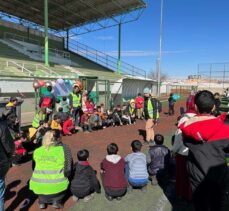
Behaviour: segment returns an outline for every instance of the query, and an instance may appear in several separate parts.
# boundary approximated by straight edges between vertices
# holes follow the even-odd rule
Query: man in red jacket
[[[195,96],[195,103],[197,110],[197,115],[191,118],[179,126],[183,134],[183,140],[185,145],[189,148],[189,152],[187,160],[187,169],[190,178],[193,194],[193,198],[195,209],[197,211],[203,211],[207,210],[212,211],[229,211],[229,169],[226,164],[225,153],[229,148],[229,126],[224,123],[225,116],[214,117],[211,113],[215,110],[215,102],[214,95],[209,91],[205,90],[198,92]]]
[[[141,95],[141,93],[138,93],[138,95],[135,100],[135,104],[137,111],[137,115],[138,119],[143,119],[143,113],[144,99]]]
[[[124,196],[127,190],[127,181],[125,175],[125,160],[119,155],[117,155],[118,149],[118,148],[117,144],[113,143],[112,143],[107,146],[107,151],[108,155],[104,159],[101,164],[101,175],[106,197],[110,202],[114,198],[118,199],[116,200],[121,200],[121,197]]]

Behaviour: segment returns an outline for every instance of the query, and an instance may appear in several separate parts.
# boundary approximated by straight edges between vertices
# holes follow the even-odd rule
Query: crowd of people
[[[148,88],[144,88],[144,98],[140,94],[123,109],[118,105],[113,109],[106,111],[103,104],[95,106],[92,100],[87,97],[87,92],[81,92],[80,84],[74,83],[73,91],[68,98],[57,99],[51,94],[52,89],[51,85],[47,84],[47,92],[42,95],[39,104],[39,109],[34,118],[30,132],[31,142],[36,146],[33,155],[33,173],[29,183],[29,188],[38,196],[40,209],[45,209],[50,203],[55,209],[63,208],[63,199],[70,189],[74,202],[82,199],[86,202],[93,198],[94,193],[101,193],[101,185],[103,186],[107,200],[121,200],[127,192],[131,192],[133,188],[137,188],[144,192],[149,181],[154,185],[160,185],[169,198],[171,193],[188,202],[192,202],[196,211],[217,211],[229,211],[229,171],[226,161],[226,154],[229,150],[228,134],[229,126],[224,123],[226,115],[220,113],[220,95],[206,90],[197,92],[192,91],[187,100],[186,109],[179,115],[176,133],[171,138],[172,148],[170,149],[164,145],[164,137],[160,134],[154,134],[154,126],[158,124],[162,105],[157,99],[152,97]],[[131,144],[132,152],[124,157],[119,156],[119,146],[115,143],[110,143],[107,147],[107,154],[100,164],[100,172],[96,172],[90,164],[90,152],[86,149],[82,149],[77,152],[77,161],[73,162],[71,151],[69,147],[61,141],[61,135],[71,135],[77,131],[82,130],[86,132],[90,132],[96,129],[135,123],[136,118],[142,119],[146,119],[146,137],[144,144],[149,145],[148,151],[146,155],[141,151],[143,144],[138,140],[133,140]],[[23,145],[28,136],[20,134],[19,122],[15,110],[18,98],[11,98],[4,111],[0,124],[0,203],[0,210],[4,210],[4,192],[5,188],[4,179],[7,172],[11,165],[12,158],[16,165],[27,152]],[[169,115],[174,115],[174,101],[172,93],[168,99],[169,109]],[[175,188],[168,194],[170,185]],[[99,179],[99,174],[101,179],[101,184]]]

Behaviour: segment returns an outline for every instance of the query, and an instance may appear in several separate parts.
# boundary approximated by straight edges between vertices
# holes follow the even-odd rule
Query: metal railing
[[[4,39],[12,39],[24,42],[31,43],[38,45],[40,45],[40,42],[38,40],[34,39],[19,35],[7,32],[5,32],[4,35]]]
[[[35,44],[41,48],[41,50],[37,53],[44,54],[44,48],[41,44],[40,41],[33,39],[28,39],[28,38],[23,36],[17,35],[11,33],[5,32],[4,35],[4,39],[6,39],[10,42],[19,47],[21,47],[25,48],[27,46],[24,46],[24,45],[14,41],[15,40],[22,41],[20,42]],[[60,56],[67,59],[70,59],[70,53],[66,51],[61,50],[52,48],[49,48],[49,53],[52,54],[56,56]]]
[[[82,56],[99,64],[105,67],[114,71],[117,71],[118,63],[118,59],[117,59],[102,52],[92,48],[88,46],[73,40],[70,40],[69,45],[69,50],[70,50]],[[121,61],[121,73],[126,74],[124,75],[138,76],[146,78],[146,71],[142,69],[136,67],[125,62]]]
[[[22,72],[28,74],[28,76],[32,76],[33,74],[33,72],[24,67],[23,63],[22,65],[21,65],[17,63],[14,61],[8,61],[10,60],[6,61],[6,67],[10,67],[11,66],[15,67]]]
[[[62,50],[51,48],[49,48],[49,53],[55,55],[56,56],[60,56],[64,58],[70,59],[70,53]],[[41,54],[44,54],[45,48],[43,47],[41,47]]]

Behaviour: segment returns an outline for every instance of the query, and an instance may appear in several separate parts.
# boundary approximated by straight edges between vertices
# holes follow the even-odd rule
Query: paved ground
[[[116,142],[119,146],[121,155],[126,156],[130,151],[130,144],[132,140],[137,139],[143,141],[144,132],[144,121],[138,121],[136,125],[125,126],[105,129],[88,134],[80,133],[70,137],[64,137],[63,142],[69,145],[71,148],[74,160],[76,160],[76,154],[79,149],[85,148],[90,151],[90,164],[97,170],[99,170],[99,165],[106,153],[106,145],[112,142]],[[153,187],[148,184],[148,191],[144,194],[136,189],[130,194],[126,195],[120,202],[115,201],[111,202],[106,201],[104,194],[96,195],[94,199],[88,203],[78,202],[74,204],[70,196],[65,199],[64,210],[75,210],[96,211],[117,210],[146,211],[151,210],[151,211],[188,210],[187,206],[180,209],[178,208],[172,208],[159,186]],[[6,178],[6,182],[7,186],[5,207],[7,211],[18,210],[28,210],[34,211],[39,210],[36,196],[32,192],[28,190],[27,182],[30,178],[32,173],[31,166],[31,162],[28,158],[28,161],[20,166],[11,168]],[[160,124],[155,129],[156,133],[161,133],[166,136],[166,145],[170,145],[171,136],[175,130],[176,116],[170,117],[163,114],[161,116]],[[180,102],[176,104],[176,111],[178,114],[179,107],[184,104]],[[143,146],[143,151],[147,152],[147,146]],[[47,210],[53,210],[50,205]],[[19,208],[25,205],[24,209]]]

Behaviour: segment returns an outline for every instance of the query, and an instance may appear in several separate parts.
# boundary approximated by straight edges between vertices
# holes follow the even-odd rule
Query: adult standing
[[[2,115],[4,120],[6,120],[7,124],[12,136],[15,137],[20,131],[19,124],[19,120],[18,120],[16,107],[18,102],[18,99],[15,97],[11,97],[9,102],[6,106],[4,110]]]
[[[187,121],[179,126],[183,134],[183,139],[185,144],[189,149],[187,160],[187,168],[190,178],[193,194],[193,200],[196,211],[210,210],[211,211],[225,211],[229,210],[229,170],[226,163],[225,154],[229,147],[229,126],[224,123],[225,116],[214,117],[211,113],[215,110],[215,102],[214,95],[209,91],[205,90],[198,92],[195,96],[195,103],[197,110],[197,115],[191,118]]]
[[[77,129],[79,128],[80,115],[80,113],[82,106],[82,98],[81,91],[80,86],[81,88],[81,83],[80,81],[76,81],[73,85],[73,90],[70,94],[69,99],[70,100],[69,105],[70,105],[73,118],[74,118],[76,130]]]
[[[192,198],[192,193],[190,181],[187,170],[187,160],[189,149],[184,144],[183,139],[182,132],[179,128],[179,126],[190,119],[196,115],[194,100],[193,103],[190,103],[187,111],[182,115],[180,120],[179,120],[178,124],[178,128],[175,134],[175,140],[171,150],[175,155],[176,163],[176,194],[183,199],[190,201]]]
[[[6,120],[0,119],[0,210],[3,211],[4,209],[4,202],[5,184],[5,177],[11,165],[12,161],[12,156],[15,150],[15,146],[13,140],[13,139],[9,130],[8,127]]]
[[[145,144],[149,144],[149,143],[153,144],[154,142],[154,126],[157,122],[159,118],[159,112],[161,112],[161,104],[157,99],[152,97],[151,94],[150,90],[149,88],[145,88],[144,91],[144,112],[146,123],[146,139],[144,142]]]
[[[142,119],[143,117],[143,113],[144,99],[141,95],[141,93],[138,93],[138,95],[135,100],[135,104],[137,112],[137,117],[138,119]]]
[[[72,159],[71,152],[68,146],[59,141],[54,131],[47,131],[43,138],[42,146],[34,151],[33,158],[34,169],[30,183],[30,188],[33,192],[39,196],[40,209],[45,209],[48,204],[52,204],[53,207],[58,209],[63,208],[62,201],[66,193],[69,183],[68,177],[70,177],[72,168]]]

